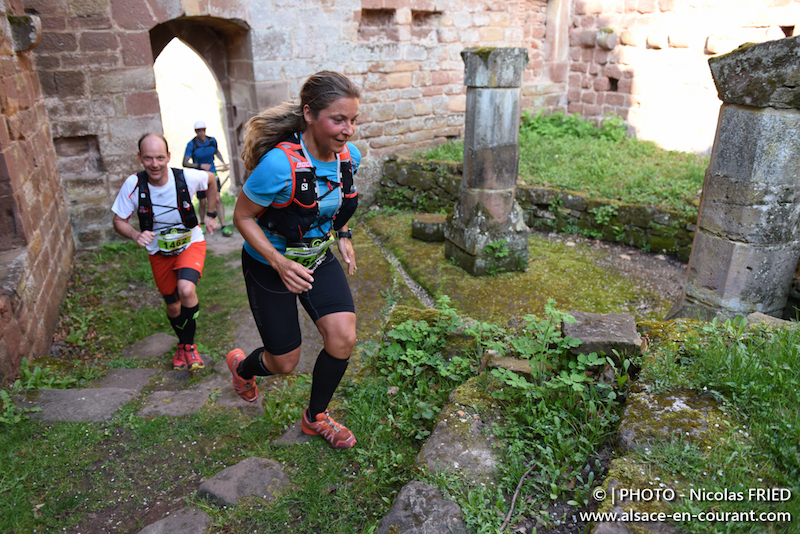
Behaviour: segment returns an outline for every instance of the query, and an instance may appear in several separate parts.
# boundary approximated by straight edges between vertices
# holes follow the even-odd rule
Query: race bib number
[[[302,265],[312,270],[316,269],[322,262],[329,247],[334,241],[333,235],[328,236],[315,239],[308,244],[303,243],[291,244],[286,248],[285,257]]]
[[[190,243],[192,234],[191,230],[181,230],[174,228],[161,233],[157,236],[159,252],[165,255],[170,256],[180,254]]]

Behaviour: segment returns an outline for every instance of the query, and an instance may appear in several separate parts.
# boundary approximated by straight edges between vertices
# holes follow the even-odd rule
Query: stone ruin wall
[[[0,384],[14,375],[23,357],[33,358],[46,355],[58,320],[59,307],[65,294],[75,250],[68,213],[62,192],[50,128],[32,55],[26,47],[34,43],[29,38],[36,35],[30,19],[26,17],[21,0],[0,0],[0,10],[4,15],[0,23],[0,107],[2,119],[0,130]]]
[[[179,37],[204,58],[219,82],[226,100],[227,134],[234,171],[232,181],[235,192],[246,177],[239,155],[245,121],[260,110],[295,97],[307,76],[321,69],[343,71],[364,89],[357,143],[365,157],[361,172],[360,189],[366,204],[373,198],[383,159],[390,154],[420,150],[462,136],[465,104],[464,67],[459,52],[470,46],[524,46],[531,52],[525,79],[541,82],[523,96],[526,106],[555,105],[566,86],[551,83],[545,57],[545,27],[548,16],[548,0],[513,1],[495,0],[452,1],[432,0],[332,0],[313,2],[310,7],[280,1],[252,3],[228,1],[180,2],[176,0],[24,0],[26,7],[42,16],[43,40],[34,52],[47,107],[78,247],[91,247],[114,238],[109,207],[123,179],[139,166],[135,154],[135,142],[145,131],[161,131],[160,110],[152,66],[156,56],[173,37]],[[171,147],[174,165],[181,163],[183,147]]]
[[[568,77],[567,112],[598,119],[607,114],[617,114],[627,121],[630,133],[641,139],[653,140],[666,149],[709,153],[712,146],[721,104],[708,65],[708,57],[729,52],[746,42],[757,43],[791,36],[800,22],[800,3],[796,0],[576,0],[569,35],[570,71]]]

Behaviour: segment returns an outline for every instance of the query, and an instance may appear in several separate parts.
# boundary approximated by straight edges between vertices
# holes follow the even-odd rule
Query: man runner
[[[212,207],[217,200],[216,177],[212,172],[192,169],[172,169],[168,166],[170,155],[166,139],[159,134],[147,133],[138,142],[138,157],[145,171],[130,175],[123,184],[111,209],[114,213],[113,225],[116,232],[147,249],[156,284],[165,301],[168,319],[179,339],[172,367],[178,370],[196,370],[205,367],[194,342],[199,305],[196,288],[202,273],[206,251],[206,244],[202,228],[198,223],[191,200],[197,191],[206,191]],[[206,227],[211,234],[217,228],[216,213],[209,212],[204,215]],[[131,225],[128,220],[134,213],[138,215],[141,231]]]

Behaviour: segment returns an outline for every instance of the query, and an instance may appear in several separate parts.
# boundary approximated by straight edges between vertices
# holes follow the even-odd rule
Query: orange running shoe
[[[193,371],[205,368],[204,362],[198,353],[196,349],[196,345],[192,344],[183,344],[184,350],[184,354],[186,362],[188,369]]]
[[[258,396],[258,391],[256,382],[254,378],[247,380],[240,377],[237,370],[240,362],[246,358],[245,353],[240,349],[235,349],[228,353],[226,358],[227,364],[232,376],[233,387],[237,394],[243,399],[249,402],[254,402]]]
[[[356,444],[356,439],[350,430],[342,425],[334,421],[327,411],[317,414],[316,421],[312,423],[308,419],[307,410],[304,410],[302,415],[301,428],[304,433],[310,435],[317,435],[322,437],[333,447],[337,449],[348,449],[352,447]]]
[[[177,346],[176,352],[173,358],[172,363],[174,370],[187,370],[187,363],[184,354],[184,345],[179,343]]]

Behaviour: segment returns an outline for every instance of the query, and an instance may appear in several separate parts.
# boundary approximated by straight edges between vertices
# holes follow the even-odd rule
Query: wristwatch
[[[345,238],[352,239],[352,231],[348,230],[346,231],[339,231],[338,230],[337,235],[339,239]]]
[[[212,212],[211,211],[207,211],[206,214],[207,217],[215,218],[217,217],[217,213],[216,211]]]

